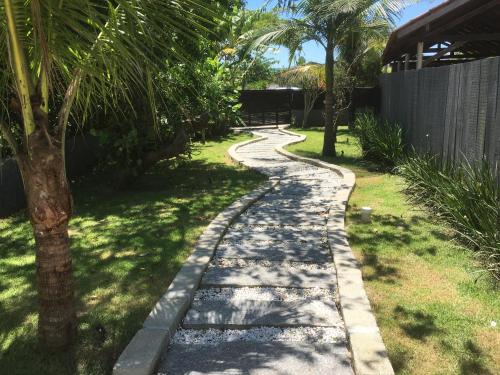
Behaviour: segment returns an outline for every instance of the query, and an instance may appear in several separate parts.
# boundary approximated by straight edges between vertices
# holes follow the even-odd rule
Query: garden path
[[[348,350],[344,324],[336,306],[336,278],[327,236],[326,220],[331,200],[340,183],[339,176],[332,171],[289,159],[275,151],[276,146],[295,139],[293,135],[283,133],[277,129],[259,130],[266,139],[240,147],[237,151],[246,165],[270,176],[278,176],[282,179],[279,186],[252,206],[232,224],[222,240],[196,294],[192,305],[162,359],[159,374],[248,374],[255,375],[300,374],[353,374]]]

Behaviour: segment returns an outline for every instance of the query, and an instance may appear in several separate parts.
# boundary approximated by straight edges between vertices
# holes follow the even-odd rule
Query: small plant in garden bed
[[[362,113],[357,116],[354,125],[355,133],[358,137],[359,143],[361,147],[364,159],[376,162],[382,167],[391,169],[401,160],[404,155],[405,149],[402,138],[402,130],[400,126],[394,123],[379,120],[373,113]]]
[[[465,163],[457,165],[443,161],[432,155],[415,155],[407,158],[397,169],[407,182],[406,192],[412,202],[418,204],[424,202],[438,213],[440,217],[447,221],[465,243],[471,244],[480,259],[497,280],[500,280],[500,190],[491,168],[486,161],[477,164]]]

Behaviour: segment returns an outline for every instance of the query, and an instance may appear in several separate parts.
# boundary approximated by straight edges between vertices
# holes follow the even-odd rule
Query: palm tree
[[[386,29],[388,24],[393,25],[396,18],[407,2],[403,0],[302,0],[298,1],[288,0],[283,0],[279,2],[288,11],[292,11],[292,17],[283,21],[278,28],[271,30],[263,30],[253,43],[255,45],[272,42],[282,44],[290,48],[290,53],[294,54],[305,42],[314,41],[325,49],[325,128],[323,148],[322,152],[323,156],[335,156],[336,125],[334,119],[334,79],[335,51],[344,43],[348,42],[348,36],[363,29],[375,33]]]
[[[202,16],[210,12],[201,0],[105,0],[101,1],[79,0],[2,0],[0,7],[0,127],[2,135],[9,145],[21,171],[27,202],[27,208],[35,239],[37,284],[39,299],[39,337],[47,347],[56,349],[65,347],[72,342],[76,326],[71,256],[69,246],[68,223],[72,213],[72,198],[65,171],[65,136],[70,117],[80,120],[94,104],[111,107],[124,102],[116,99],[131,96],[130,86],[148,88],[145,78],[152,76],[147,72],[161,69],[164,50],[182,56],[182,49],[177,44],[175,34],[193,35],[202,27]]]
[[[348,76],[347,82],[352,85],[346,91],[345,105],[349,112],[349,125],[353,124],[355,114],[352,99],[352,89],[357,85],[376,85],[382,68],[382,54],[384,50],[386,42],[389,36],[390,28],[387,23],[384,31],[385,20],[380,20],[380,26],[375,33],[368,27],[363,24],[364,19],[358,19],[351,29],[342,40],[337,49],[337,61],[345,68],[345,72]]]

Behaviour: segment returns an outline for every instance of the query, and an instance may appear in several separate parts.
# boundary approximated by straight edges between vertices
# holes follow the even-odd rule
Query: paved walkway
[[[336,287],[335,270],[327,240],[326,227],[327,211],[333,194],[339,185],[338,175],[331,171],[300,162],[292,161],[274,151],[275,146],[296,138],[273,129],[258,131],[269,139],[240,147],[237,152],[244,158],[245,164],[268,175],[282,177],[280,187],[249,208],[230,228],[218,248],[215,256],[203,278],[192,305],[163,358],[159,370],[159,374],[249,374],[253,375],[316,374],[352,374],[343,322],[335,305]]]

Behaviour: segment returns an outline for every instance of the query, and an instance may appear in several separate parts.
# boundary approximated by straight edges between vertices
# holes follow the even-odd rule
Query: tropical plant
[[[249,55],[249,62],[245,73],[243,77],[242,85],[242,89],[265,89],[272,82],[275,77],[276,72],[273,67],[277,62],[276,60],[266,57],[262,52],[253,56]]]
[[[405,154],[405,149],[402,134],[402,129],[398,124],[380,120],[372,113],[360,113],[356,118],[354,126],[354,131],[357,136],[365,159],[377,162],[380,166],[391,169],[401,161]]]
[[[382,56],[390,31],[390,25],[381,18],[380,25],[376,33],[363,25],[364,19],[358,19],[359,27],[352,27],[346,34],[339,44],[338,49],[338,61],[341,61],[350,66],[350,74],[354,77],[355,85],[367,86],[376,84],[382,69]]]
[[[297,86],[301,88],[304,96],[304,112],[303,116],[302,127],[307,126],[309,115],[315,104],[319,96],[323,93],[325,88],[324,69],[324,65],[313,63],[308,64],[300,65],[281,72],[277,77],[278,81],[279,82],[285,85]]]
[[[406,190],[411,201],[417,204],[423,203],[435,210],[439,217],[449,222],[460,238],[467,245],[472,245],[479,259],[496,279],[500,281],[500,190],[497,178],[493,172],[493,168],[486,161],[455,163],[442,160],[432,154],[414,155],[408,157],[398,168],[398,172],[404,177],[407,182]]]
[[[187,35],[195,37],[199,30],[205,30],[214,13],[200,0],[153,0],[143,1],[107,0],[98,2],[85,0],[3,0],[0,6],[0,126],[3,138],[9,145],[16,159],[22,175],[36,247],[37,283],[39,298],[39,337],[46,346],[55,349],[64,347],[72,342],[76,326],[72,264],[69,248],[68,223],[72,213],[72,199],[65,171],[65,135],[71,117],[73,124],[81,123],[92,108],[113,107],[122,111],[133,95],[149,96],[153,72],[162,70],[165,50],[179,59],[184,59],[182,42]]]
[[[232,13],[226,17],[227,21],[220,34],[221,46],[219,55],[221,62],[231,69],[233,81],[232,86],[236,87],[239,82],[244,90],[249,85],[258,88],[264,88],[274,75],[274,70],[272,67],[276,61],[265,56],[268,49],[268,45],[261,45],[251,50],[248,49],[248,36],[253,34],[254,30],[271,27],[279,22],[279,18],[276,12],[268,12],[243,9],[235,7]]]
[[[336,155],[335,148],[336,133],[334,76],[335,52],[343,43],[348,43],[353,33],[362,30],[365,35],[369,32],[375,34],[387,30],[387,25],[393,25],[395,19],[405,4],[405,0],[302,0],[298,1],[288,0],[279,1],[279,6],[284,6],[286,10],[292,13],[291,17],[282,21],[279,26],[262,31],[252,44],[256,45],[273,42],[285,45],[289,48],[292,55],[306,42],[313,41],[325,48],[325,81],[326,85],[325,102],[325,130],[322,154],[326,156]],[[336,115],[340,115],[338,109]]]

